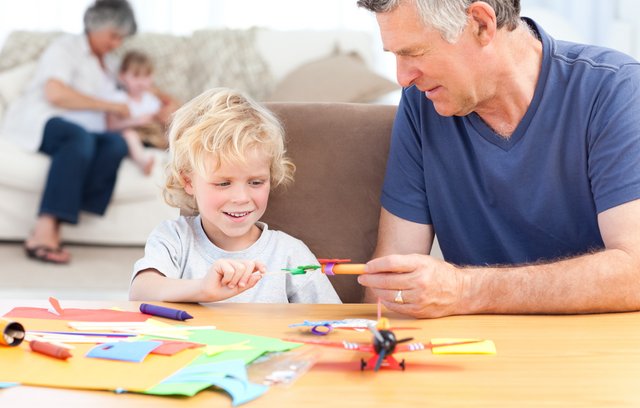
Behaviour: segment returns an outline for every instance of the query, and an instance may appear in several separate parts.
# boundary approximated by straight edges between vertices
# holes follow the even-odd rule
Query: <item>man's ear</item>
[[[470,4],[467,10],[467,13],[470,18],[470,22],[475,38],[479,41],[481,45],[486,45],[492,41],[496,34],[497,30],[497,20],[494,9],[489,5],[481,0]]]

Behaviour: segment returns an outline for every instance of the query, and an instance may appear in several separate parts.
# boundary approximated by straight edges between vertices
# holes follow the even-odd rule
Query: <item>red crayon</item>
[[[32,351],[36,352],[59,359],[65,360],[72,356],[70,352],[66,349],[62,347],[46,342],[39,341],[33,340],[29,344]]]

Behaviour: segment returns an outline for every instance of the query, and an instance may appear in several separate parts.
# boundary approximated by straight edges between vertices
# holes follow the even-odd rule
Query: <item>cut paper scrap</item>
[[[212,356],[226,351],[239,350],[250,350],[253,348],[248,345],[249,341],[250,340],[246,340],[235,344],[219,345],[207,345],[203,353],[208,356]]]
[[[470,339],[448,338],[435,338],[430,341],[435,346],[432,350],[432,354],[495,354],[497,353],[495,345],[492,340],[485,340],[472,343],[439,347],[436,345],[447,343],[479,340],[481,339]]]
[[[143,335],[166,338],[177,340],[187,340],[191,332],[195,330],[210,330],[215,329],[215,326],[177,326],[170,324],[151,318],[146,321],[137,323],[127,322],[120,323],[96,322],[69,322],[69,326],[81,331],[90,330],[109,330],[115,332]]]
[[[166,355],[168,356],[173,355],[183,350],[203,347],[206,345],[197,343],[181,341],[175,341],[161,340],[161,345],[154,349],[151,353],[154,354]]]
[[[192,365],[181,370],[154,387],[146,391],[147,394],[162,395],[179,395],[192,396],[205,389],[214,386],[224,390],[230,395],[234,406],[240,405],[253,400],[263,394],[268,390],[267,386],[253,383],[249,381],[244,362],[240,360],[227,360],[222,362]]]
[[[108,333],[104,336],[92,335],[70,334],[33,332],[28,330],[26,338],[29,341],[34,340],[38,340],[46,342],[75,343],[83,343],[94,344],[112,342],[118,339],[125,340],[125,338],[118,338],[108,335],[111,333]]]
[[[86,357],[135,362],[141,362],[156,348],[162,344],[160,341],[122,341],[116,342],[104,343],[94,347],[86,355]]]
[[[16,307],[3,316],[16,319],[21,318],[27,318],[61,320],[91,321],[110,322],[142,322],[148,319],[148,315],[137,312],[122,311],[106,309],[85,309],[65,308],[60,316],[49,312],[46,308],[24,307]]]
[[[93,331],[110,330],[114,331],[125,330],[151,329],[162,328],[175,328],[175,326],[153,318],[149,318],[143,321],[129,322],[120,322],[116,321],[112,322],[106,321],[70,321],[67,323],[69,327],[82,331]]]
[[[52,307],[52,308],[48,310],[52,313],[59,315],[59,316],[63,314],[63,310],[58,300],[59,299],[57,299],[53,297],[49,297],[49,301]]]
[[[110,390],[120,389],[141,392],[152,387],[179,370],[185,367],[201,354],[200,349],[188,349],[170,357],[152,354],[148,355],[143,364],[134,364],[130,362],[83,357],[95,345],[83,344],[76,344],[73,352],[74,356],[65,361],[59,360],[29,351],[28,345],[22,344],[17,347],[0,347],[0,361],[3,367],[11,367],[11,370],[0,370],[0,382],[13,382],[27,385],[77,389]],[[48,319],[26,319],[19,319],[26,328],[36,330],[52,330],[63,331],[68,329],[65,321]]]

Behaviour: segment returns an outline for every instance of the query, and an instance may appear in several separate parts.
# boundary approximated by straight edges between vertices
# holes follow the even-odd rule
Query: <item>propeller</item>
[[[386,349],[382,349],[380,352],[374,368],[374,371],[378,371],[386,355]]]
[[[377,328],[375,324],[370,324],[368,327],[368,328],[372,333],[377,340],[381,343],[385,342],[384,341],[384,339],[382,335],[378,329]]]

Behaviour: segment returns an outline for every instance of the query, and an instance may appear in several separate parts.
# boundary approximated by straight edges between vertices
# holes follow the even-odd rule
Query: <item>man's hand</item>
[[[411,254],[413,255],[390,255],[375,259],[367,263],[366,273],[358,277],[358,282],[371,290],[374,295],[380,298],[382,303],[390,310],[420,318],[434,318],[463,313],[461,308],[465,281],[462,270],[450,264],[427,255]],[[402,303],[397,302],[402,298]]]

